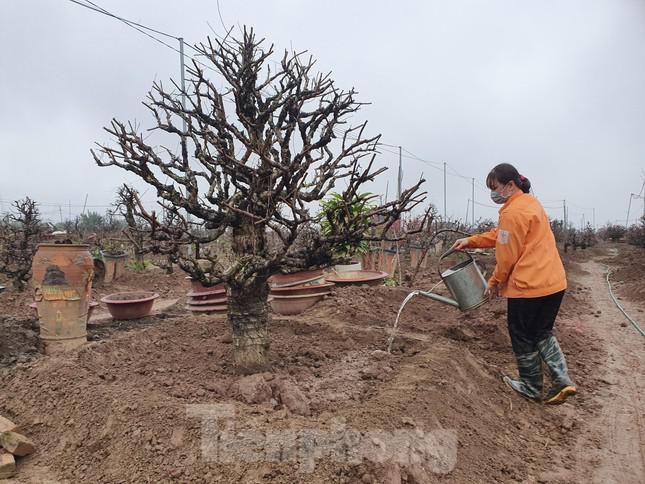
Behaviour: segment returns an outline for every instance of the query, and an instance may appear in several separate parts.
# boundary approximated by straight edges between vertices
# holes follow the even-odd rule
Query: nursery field
[[[642,483],[645,479],[644,360],[645,341],[611,301],[605,280],[606,264],[613,269],[611,279],[620,304],[642,326],[645,319],[644,264],[642,250],[622,244],[608,244],[563,255],[570,283],[557,324],[557,333],[579,393],[565,404],[551,407],[527,402],[505,387],[499,375],[516,371],[505,324],[505,302],[498,299],[466,314],[428,299],[415,298],[405,307],[390,355],[384,350],[400,305],[411,289],[404,286],[337,286],[327,298],[298,316],[272,315],[270,371],[248,376],[238,375],[233,365],[232,337],[225,316],[194,315],[184,308],[190,284],[181,270],[169,275],[154,267],[138,272],[128,271],[123,278],[92,291],[94,301],[111,292],[146,289],[161,294],[153,314],[136,321],[114,321],[100,305],[88,323],[88,344],[67,354],[49,357],[41,354],[36,313],[28,307],[32,294],[9,291],[0,294],[0,414],[14,422],[36,447],[34,454],[18,459],[17,475],[6,483],[128,482],[429,483],[550,482]],[[413,286],[426,290],[438,281],[430,263]],[[489,270],[494,263],[491,255],[478,258]]]

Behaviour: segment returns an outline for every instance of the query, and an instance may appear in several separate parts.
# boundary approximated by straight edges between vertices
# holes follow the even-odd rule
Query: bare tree
[[[144,254],[164,254],[167,261],[162,264],[167,273],[173,273],[173,264],[179,263],[179,254],[181,246],[189,243],[194,239],[190,237],[190,225],[185,217],[179,215],[177,211],[163,209],[160,218],[155,211],[147,211],[141,202],[138,191],[125,184],[118,191],[117,195],[116,208],[126,220],[126,226],[122,232],[134,247],[135,257],[138,262],[143,262]]]
[[[386,228],[377,233],[385,233],[397,217],[423,201],[425,193],[418,193],[422,180],[403,192],[400,198],[357,215],[361,221],[353,220],[324,236],[310,228],[316,225],[312,209],[333,189],[343,183],[342,195],[347,212],[365,185],[386,169],[374,167],[379,136],[366,137],[366,122],[351,127],[349,120],[363,105],[355,99],[356,92],[337,89],[329,74],[314,74],[314,60],[301,53],[285,53],[279,62],[272,63],[273,46],[265,49],[252,31],[245,28],[241,39],[211,40],[197,46],[201,57],[224,79],[224,87],[206,77],[205,66],[195,61],[189,70],[188,86],[184,92],[175,84],[171,93],[155,82],[145,104],[155,117],[157,131],[165,137],[176,136],[180,142],[179,152],[149,144],[134,125],[113,119],[106,131],[116,139],[116,146],[99,145],[99,151],[91,151],[98,166],[116,166],[133,173],[155,188],[161,205],[183,222],[170,229],[160,223],[155,230],[177,240],[179,230],[182,239],[206,248],[191,257],[180,256],[179,262],[182,268],[209,286],[224,281],[229,291],[228,316],[232,327],[236,365],[243,371],[255,371],[267,366],[268,342],[267,278],[273,273],[314,267],[332,262],[334,248],[346,242],[361,242],[367,229],[377,224]],[[225,235],[229,237],[235,258],[232,264],[224,264],[206,246]],[[197,220],[201,230],[196,231],[187,221],[188,216]],[[183,107],[180,94],[185,94],[187,104]],[[269,244],[268,239],[277,239],[278,244]]]
[[[6,274],[12,281],[15,289],[22,292],[31,277],[31,268],[33,257],[37,249],[37,245],[41,240],[43,233],[43,228],[36,202],[27,197],[14,202],[15,213],[8,214],[0,222],[0,273]]]

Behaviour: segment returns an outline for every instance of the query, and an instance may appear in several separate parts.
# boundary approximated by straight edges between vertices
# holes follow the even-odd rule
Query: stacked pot
[[[315,304],[331,293],[331,289],[335,284],[331,282],[326,282],[322,269],[318,271],[307,271],[284,275],[280,274],[274,275],[269,278],[269,285],[270,289],[269,300],[273,312],[284,315],[289,315],[298,314]]]
[[[225,314],[227,311],[227,296],[225,284],[221,283],[211,287],[206,287],[198,280],[187,277],[191,282],[191,289],[187,294],[187,308],[194,314]]]

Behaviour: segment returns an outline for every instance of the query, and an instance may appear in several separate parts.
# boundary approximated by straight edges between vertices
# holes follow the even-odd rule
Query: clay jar
[[[125,272],[125,267],[127,259],[127,254],[123,253],[116,254],[106,253],[102,254],[105,267],[104,283],[108,284],[115,280],[119,280]]]
[[[93,274],[93,261],[87,245],[63,244],[40,244],[33,259],[32,268],[32,282],[39,320],[41,341],[43,341],[46,353],[51,353],[68,350],[81,345],[87,341],[87,333],[86,329]]]

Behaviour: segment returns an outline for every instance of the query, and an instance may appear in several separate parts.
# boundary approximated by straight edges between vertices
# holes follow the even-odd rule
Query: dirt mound
[[[11,366],[17,363],[24,363],[34,358],[38,357],[41,347],[40,340],[38,336],[38,325],[35,319],[18,320],[12,317],[0,317],[0,367],[7,366]]]
[[[623,244],[617,245],[617,255],[608,261],[613,266],[618,266],[610,275],[610,280],[618,295],[634,302],[645,303],[645,284],[643,283],[645,270],[645,250],[640,248]]]

